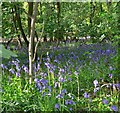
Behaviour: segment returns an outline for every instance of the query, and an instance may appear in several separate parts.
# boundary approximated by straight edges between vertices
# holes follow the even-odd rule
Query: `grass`
[[[35,78],[31,86],[28,82],[28,60],[27,53],[26,49],[17,51],[19,57],[16,59],[12,58],[8,61],[5,59],[3,59],[3,64],[4,64],[2,72],[3,73],[2,80],[2,111],[21,111],[28,112],[57,111],[55,112],[62,111],[69,111],[67,112],[76,111],[119,111],[118,100],[120,88],[120,84],[118,81],[117,68],[117,64],[115,61],[116,52],[116,48],[109,44],[97,44],[81,45],[78,43],[71,43],[63,46],[61,43],[60,47],[50,46],[52,45],[46,44],[44,45],[44,49],[38,48],[38,55],[39,57],[34,65],[34,70]]]

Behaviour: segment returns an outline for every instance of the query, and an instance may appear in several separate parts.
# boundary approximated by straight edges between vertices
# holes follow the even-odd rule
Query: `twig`
[[[34,56],[32,61],[34,62],[35,60],[36,55],[38,46],[41,38],[43,34],[44,30],[44,23],[43,21],[43,25],[42,32],[40,38],[37,42],[35,48]]]

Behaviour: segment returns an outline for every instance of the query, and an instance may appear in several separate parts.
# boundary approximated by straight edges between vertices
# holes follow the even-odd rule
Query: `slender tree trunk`
[[[57,40],[57,47],[59,44],[59,42],[61,38],[60,35],[60,4],[59,0],[58,0],[57,5],[57,22],[58,26],[57,31],[57,36],[56,34],[57,38],[56,36]]]
[[[31,17],[33,13],[33,2],[28,2],[28,13]],[[31,19],[32,18],[28,17],[28,37],[30,37],[31,25]]]
[[[19,7],[15,7],[17,6],[15,4],[14,6],[16,17],[18,24],[20,30],[24,40],[27,45],[28,48],[29,43],[27,39],[22,26],[21,19],[19,12]]]
[[[28,15],[32,16],[33,12],[33,2],[28,2]],[[30,38],[31,25],[31,19],[32,18],[28,17],[28,35]],[[36,30],[35,33],[33,41],[33,53],[34,55],[35,45],[35,36],[37,39],[38,42],[38,36]],[[36,61],[37,59],[37,54],[35,59]]]
[[[90,5],[90,24],[92,27],[93,21],[93,19],[95,11],[95,5],[93,4],[94,2],[93,1],[95,0],[91,0]]]
[[[33,43],[35,32],[35,22],[37,14],[38,2],[35,2],[35,5],[32,18],[31,21],[31,28],[29,42],[29,78],[30,76],[29,81],[30,85],[31,84],[33,76],[33,51],[34,47],[33,49]]]
[[[20,34],[19,36],[18,33],[16,21],[14,14],[14,9],[12,7],[13,19],[14,25],[16,33],[17,33],[18,39],[20,46],[21,48],[22,46],[22,42],[20,38]]]

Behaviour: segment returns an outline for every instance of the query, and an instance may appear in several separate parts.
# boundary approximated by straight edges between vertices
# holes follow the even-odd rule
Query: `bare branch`
[[[37,50],[39,43],[44,31],[44,22],[43,20],[43,25],[42,32],[40,38],[37,42],[35,48],[34,56],[32,61],[34,62],[35,61],[36,53],[37,55]]]

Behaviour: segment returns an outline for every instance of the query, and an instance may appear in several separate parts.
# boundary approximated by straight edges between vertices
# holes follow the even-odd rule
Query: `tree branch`
[[[35,48],[33,59],[32,61],[34,62],[35,61],[36,53],[37,55],[37,50],[39,43],[44,31],[44,23],[43,21],[43,25],[42,32],[40,38],[37,42]]]

